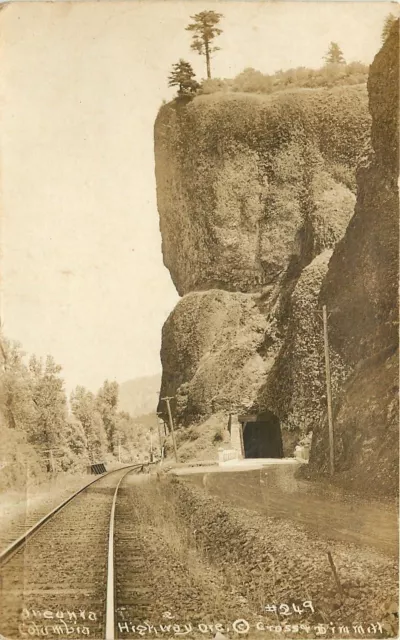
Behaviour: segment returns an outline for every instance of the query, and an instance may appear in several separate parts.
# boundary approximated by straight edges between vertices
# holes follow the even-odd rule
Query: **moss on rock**
[[[267,406],[279,416],[283,429],[298,430],[304,433],[311,431],[321,420],[326,412],[325,369],[322,321],[320,313],[319,300],[320,287],[328,268],[331,251],[326,250],[305,267],[293,291],[290,301],[290,310],[285,332],[285,340],[264,387],[260,390],[259,401],[263,406]],[[347,371],[341,358],[336,354],[332,354],[332,380],[335,393],[341,388]]]
[[[219,94],[198,96],[188,103],[173,102],[161,108],[155,124],[155,147],[157,194],[164,261],[180,294],[213,288],[245,292],[260,291],[263,285],[276,281],[296,260],[306,264],[324,248],[334,246],[345,230],[355,205],[353,195],[355,167],[368,137],[370,122],[364,86],[318,90],[300,90],[267,96],[252,94]]]
[[[264,343],[266,334],[273,331],[264,315],[260,311],[252,294],[231,293],[220,290],[213,290],[206,292],[195,292],[187,295],[180,301],[168,318],[163,328],[162,350],[161,354],[163,369],[161,396],[171,395],[176,397],[172,405],[178,423],[187,424],[206,418],[219,411],[227,411],[245,398],[251,403],[264,380],[271,362],[261,356],[258,351]],[[276,345],[275,339],[271,336],[272,345]]]

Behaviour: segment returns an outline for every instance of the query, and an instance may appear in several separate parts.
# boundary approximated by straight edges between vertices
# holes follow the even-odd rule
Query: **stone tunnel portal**
[[[239,420],[243,425],[243,446],[245,458],[283,458],[283,448],[281,431],[279,418],[273,413],[269,411],[265,411],[256,415],[239,416]]]

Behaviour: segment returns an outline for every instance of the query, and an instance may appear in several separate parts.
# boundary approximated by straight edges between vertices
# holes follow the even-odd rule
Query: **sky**
[[[163,99],[169,100],[174,93],[166,85],[172,65],[182,57],[190,61],[200,79],[205,74],[203,58],[190,50],[191,35],[184,30],[193,14],[210,8],[223,14],[220,50],[213,60],[214,77],[233,77],[248,66],[267,73],[296,66],[319,67],[331,41],[339,42],[347,61],[371,62],[379,47],[383,20],[397,6],[384,2],[266,2],[145,0],[58,2],[12,2],[0,12],[1,287],[1,312],[5,336],[20,341],[27,352],[43,356],[50,353],[63,368],[67,391],[79,384],[95,391],[106,378],[121,381],[160,372],[161,327],[179,299],[162,259],[154,173],[153,124]]]

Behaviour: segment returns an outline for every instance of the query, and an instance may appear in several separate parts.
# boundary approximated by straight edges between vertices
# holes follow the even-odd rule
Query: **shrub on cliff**
[[[271,93],[273,86],[273,82],[272,77],[264,74],[252,68],[247,68],[236,77],[235,77],[232,83],[232,90],[235,91],[260,93]]]
[[[393,26],[395,25],[398,19],[394,14],[391,13],[386,17],[382,31],[381,37],[382,43],[385,43],[389,36]]]
[[[252,68],[247,68],[232,79],[214,79],[211,83],[208,79],[200,85],[200,92],[205,94],[220,92],[238,92],[268,94],[295,88],[316,88],[366,84],[368,75],[368,66],[360,62],[353,62],[346,64],[332,62],[318,69],[312,69],[304,67],[299,67],[286,70],[280,70],[272,74],[265,74]]]
[[[210,79],[206,79],[200,84],[198,93],[206,95],[221,92],[226,92],[232,84],[232,81],[225,79],[215,78]]]

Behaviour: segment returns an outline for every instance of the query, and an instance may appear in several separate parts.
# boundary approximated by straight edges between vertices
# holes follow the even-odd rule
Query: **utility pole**
[[[161,427],[160,423],[161,419],[159,411],[157,414],[157,422],[158,432],[160,451],[160,457],[161,461],[163,457],[163,445],[161,431]]]
[[[166,437],[168,436],[168,432],[166,424],[166,422],[164,419],[161,411],[157,411],[156,414],[162,421],[163,422],[164,436]],[[163,442],[160,434],[160,447],[164,446],[163,445]],[[159,393],[155,394],[159,397],[160,394]],[[162,398],[160,398],[160,401],[165,400]]]
[[[121,437],[119,433],[118,434],[118,460],[120,464],[121,462]]]
[[[161,398],[161,400],[165,401],[167,405],[169,420],[173,442],[174,452],[176,462],[178,462],[178,457],[175,438],[174,427],[173,422],[170,405],[170,400],[174,399],[172,397],[163,397],[165,398]]]
[[[50,461],[52,474],[54,474],[55,470],[55,466],[54,462],[53,451],[51,448],[49,451],[50,457]]]
[[[150,429],[149,433],[150,437],[150,462],[153,462],[153,439],[152,432]]]
[[[328,319],[326,305],[323,305],[323,318],[324,340],[325,363],[326,373],[327,404],[329,435],[329,444],[330,466],[330,475],[334,475],[334,445],[333,422],[332,403],[331,380],[328,335],[328,328],[327,321]]]

